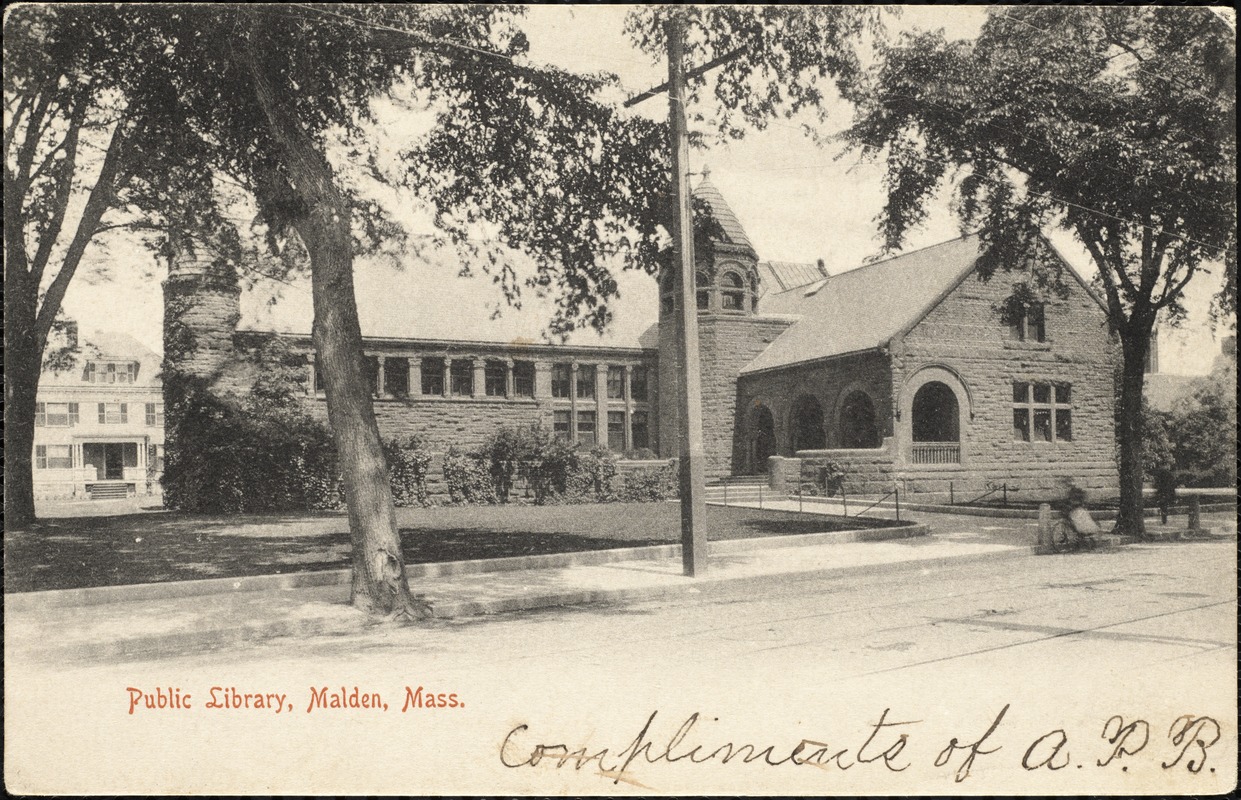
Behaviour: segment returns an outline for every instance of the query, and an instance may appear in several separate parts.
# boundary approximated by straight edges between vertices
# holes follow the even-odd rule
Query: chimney
[[[825,262],[823,258],[819,258],[816,265],[818,270],[823,277],[828,277],[828,273],[825,266]]]

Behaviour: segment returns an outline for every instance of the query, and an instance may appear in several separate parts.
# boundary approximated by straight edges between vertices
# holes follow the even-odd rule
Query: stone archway
[[[775,422],[771,410],[761,403],[757,403],[750,410],[747,421],[747,473],[752,474],[762,474],[767,471],[768,459],[776,453]]]
[[[826,439],[824,427],[824,418],[822,408],[817,399],[809,395],[801,395],[793,405],[790,423],[791,449],[794,454],[801,450],[817,450],[826,448]]]
[[[848,449],[871,449],[880,447],[881,441],[873,402],[866,392],[856,389],[846,397],[841,406],[839,425],[839,435],[841,447]]]
[[[954,392],[944,383],[937,381],[929,381],[921,386],[914,396],[912,408],[912,442],[960,442],[960,422],[959,405]]]

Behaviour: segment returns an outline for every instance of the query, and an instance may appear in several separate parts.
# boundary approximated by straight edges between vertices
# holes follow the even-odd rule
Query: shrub
[[[443,469],[444,479],[449,492],[450,502],[457,504],[495,504],[497,500],[491,475],[483,459],[476,453],[465,453],[451,446],[444,457]]]
[[[539,439],[537,427],[526,429],[501,427],[488,437],[481,449],[475,454],[490,476],[492,485],[492,490],[499,503],[508,503],[516,479],[523,474],[522,464],[530,458]]]
[[[411,436],[403,442],[395,441],[384,441],[383,446],[389,471],[390,483],[395,505],[399,507],[414,506],[426,506],[430,504],[427,483],[427,478],[432,457],[431,452],[424,447],[422,442],[417,436]]]
[[[623,502],[655,502],[676,498],[679,492],[675,467],[669,463],[661,466],[627,470],[621,473],[616,497]]]

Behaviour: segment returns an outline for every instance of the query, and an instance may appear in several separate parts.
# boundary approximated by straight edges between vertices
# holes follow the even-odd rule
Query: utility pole
[[[681,534],[684,574],[689,577],[705,574],[707,566],[707,548],[705,524],[705,483],[704,479],[700,367],[695,276],[694,234],[687,173],[688,141],[685,102],[685,78],[683,65],[684,22],[679,14],[673,13],[665,23],[668,54],[672,178],[677,200],[677,210],[674,234],[674,264],[679,274],[681,290],[677,321],[677,340],[680,358],[679,443]]]

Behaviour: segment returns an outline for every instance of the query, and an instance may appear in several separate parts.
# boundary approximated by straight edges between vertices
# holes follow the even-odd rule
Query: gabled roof
[[[740,372],[746,374],[788,366],[797,363],[879,348],[922,318],[936,302],[973,268],[979,254],[979,237],[971,235],[863,266],[811,284],[764,297],[759,311],[764,314],[798,314],[801,318]]]
[[[711,207],[712,214],[723,230],[728,243],[739,245],[754,250],[753,246],[739,220],[720,192],[705,173],[701,180],[692,192],[694,197],[704,200]]]
[[[46,368],[40,375],[40,387],[83,385],[84,364],[91,361],[118,362],[135,362],[139,365],[135,383],[124,386],[151,387],[160,387],[159,374],[163,358],[126,333],[97,331],[79,338],[77,350],[73,355],[74,366],[58,373]]]
[[[758,264],[759,276],[768,293],[778,293],[804,286],[821,280],[825,277],[816,264],[776,261],[763,261]]]

